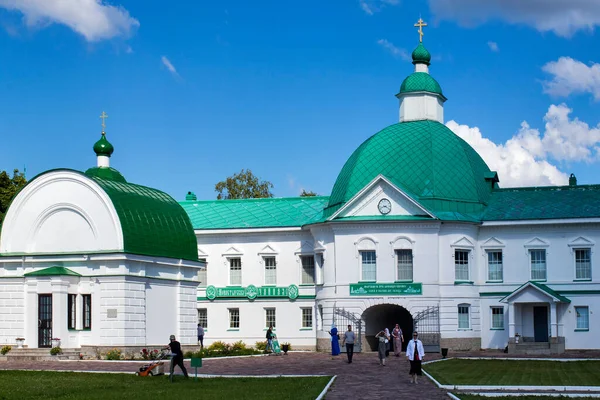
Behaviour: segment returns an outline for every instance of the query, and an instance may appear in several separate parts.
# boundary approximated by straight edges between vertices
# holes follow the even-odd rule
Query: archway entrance
[[[404,336],[403,351],[405,351],[407,343],[411,339],[413,330],[413,318],[409,311],[402,306],[390,304],[383,304],[370,307],[363,312],[362,317],[365,327],[365,338],[368,346],[365,350],[377,351],[378,341],[374,336],[381,330],[388,328],[391,333],[396,324],[399,324]],[[394,347],[390,345],[391,351]]]

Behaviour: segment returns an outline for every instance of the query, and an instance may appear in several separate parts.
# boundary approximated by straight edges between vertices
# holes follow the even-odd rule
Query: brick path
[[[391,396],[403,398],[436,400],[447,399],[446,391],[439,389],[423,375],[417,385],[411,384],[408,376],[409,366],[405,357],[397,358],[392,356],[388,357],[386,366],[382,367],[378,365],[377,353],[363,353],[355,354],[352,364],[347,364],[345,354],[335,357],[322,353],[292,353],[287,355],[229,359],[205,359],[201,370],[203,374],[242,375],[304,374],[317,375],[338,375],[337,379],[326,396],[327,400],[344,399],[372,399],[381,396]],[[114,363],[88,361],[54,362],[14,361],[0,363],[0,369],[10,369],[100,371],[135,371],[140,367],[139,363],[122,362]],[[186,362],[189,372],[193,371]],[[428,354],[428,360],[433,358]]]

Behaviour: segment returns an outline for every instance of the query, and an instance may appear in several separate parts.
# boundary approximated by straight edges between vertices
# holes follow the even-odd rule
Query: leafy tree
[[[308,192],[304,189],[302,189],[302,194],[301,192],[300,197],[312,197],[317,196],[317,193],[316,193],[312,191],[308,191]]]
[[[215,186],[215,190],[218,194],[217,199],[236,199],[259,198],[269,198],[274,196],[270,190],[274,187],[272,183],[268,181],[262,181],[253,174],[251,170],[246,170],[242,169],[241,172],[237,173],[223,181],[218,182]]]
[[[14,169],[12,178],[6,171],[0,172],[0,225],[2,222],[12,199],[27,182],[24,173],[19,172],[19,169]]]

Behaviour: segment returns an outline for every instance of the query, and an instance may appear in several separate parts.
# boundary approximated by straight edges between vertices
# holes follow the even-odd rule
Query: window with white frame
[[[265,327],[268,327],[267,328],[271,326],[276,329],[276,309],[274,308],[265,308]]]
[[[207,309],[205,308],[202,308],[198,309],[198,324],[205,329],[209,328],[208,327]]]
[[[504,329],[504,307],[498,306],[493,306],[495,307],[491,307],[491,328],[496,330],[500,330]]]
[[[456,249],[455,252],[455,281],[469,281],[469,257],[470,251],[466,250]]]
[[[305,308],[301,308],[302,316],[302,328],[312,328],[313,326],[313,312],[312,308],[307,307]]]
[[[502,250],[487,250],[488,274],[488,281],[503,281],[503,255]]]
[[[376,251],[368,250],[360,251],[361,263],[361,281],[376,281],[377,277],[376,255]]]
[[[229,258],[230,274],[230,285],[242,285],[242,269],[241,258],[237,257]]]
[[[459,304],[458,307],[458,329],[470,329],[470,305],[468,304]]]
[[[412,250],[396,250],[397,268],[397,281],[413,281],[413,263]]]
[[[301,284],[315,284],[315,270],[314,255],[300,257],[302,266],[302,271]]]
[[[576,306],[575,308],[576,320],[576,329],[579,330],[589,330],[589,307],[585,306]]]
[[[263,259],[265,267],[265,285],[276,285],[277,280],[276,265],[276,260],[275,256],[264,256]]]
[[[229,325],[230,329],[239,329],[240,327],[240,316],[239,309],[237,308],[230,308],[232,309],[228,309],[229,313]]]
[[[529,251],[530,255],[531,271],[531,280],[546,280],[547,278],[546,253],[546,249],[533,249]]]
[[[591,249],[587,248],[580,248],[574,249],[575,257],[575,261],[576,279],[581,280],[591,280]]]

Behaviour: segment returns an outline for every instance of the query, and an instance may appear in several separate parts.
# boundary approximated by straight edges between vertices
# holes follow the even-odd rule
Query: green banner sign
[[[288,298],[293,300],[299,297],[299,288],[295,285],[290,285],[287,287],[273,287],[275,286],[258,287],[251,285],[245,287],[230,287],[218,288],[212,285],[206,287],[206,299],[213,300],[217,298],[248,298],[249,300],[253,300],[257,298]]]
[[[350,284],[350,295],[353,296],[386,295],[422,295],[422,283],[358,283],[356,284]]]

